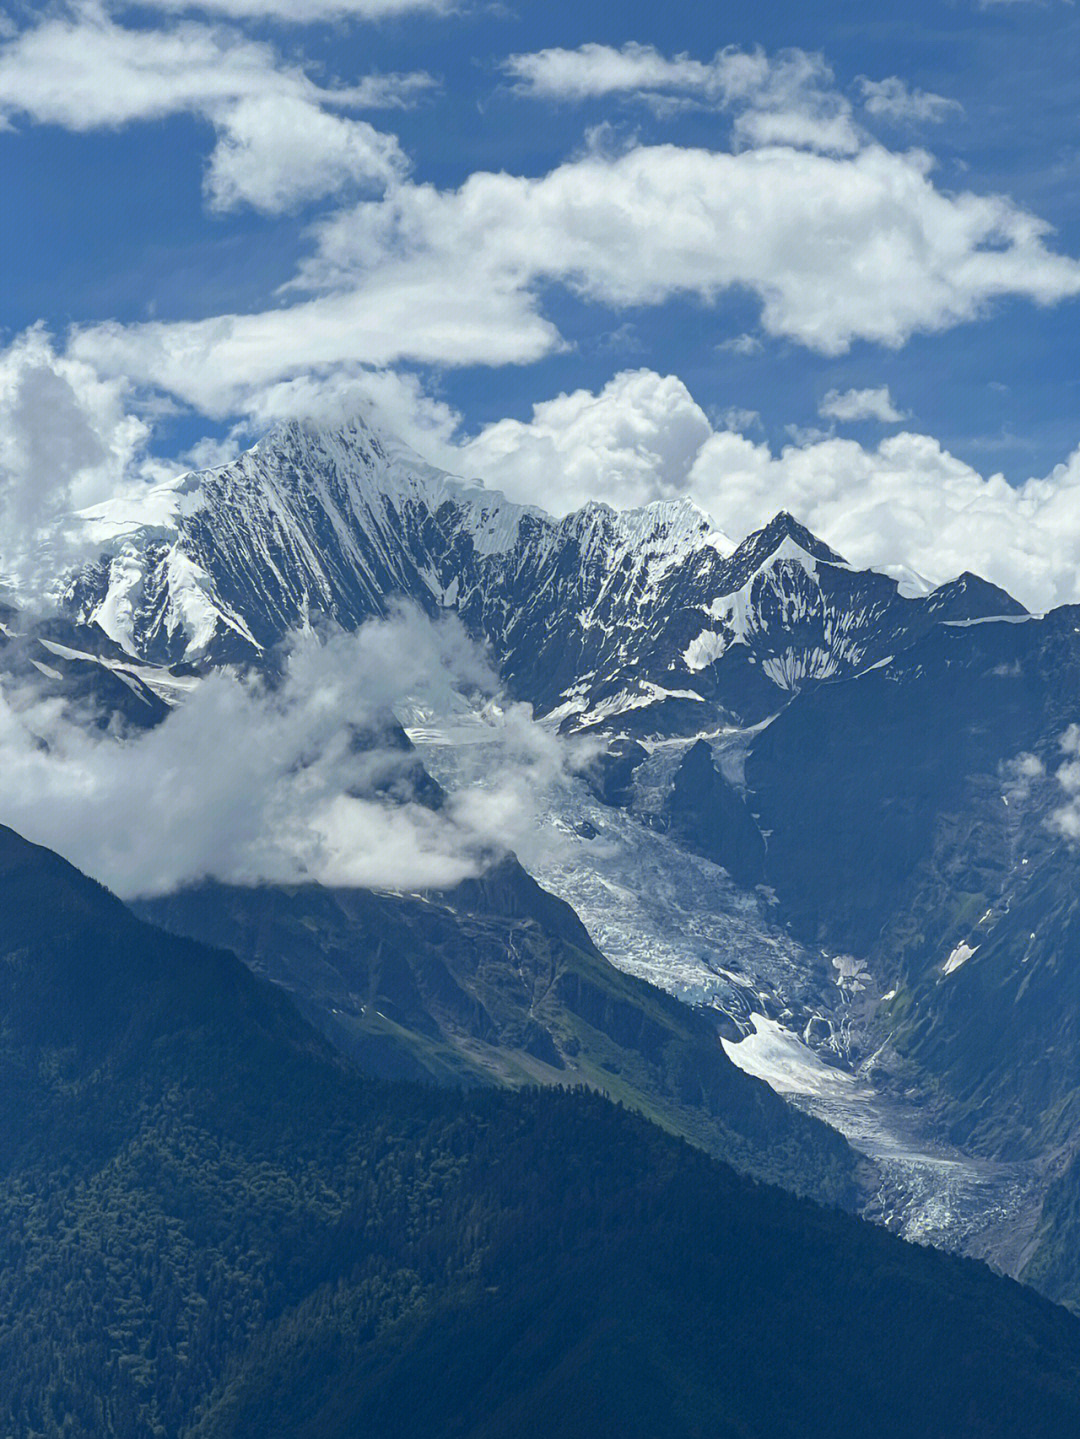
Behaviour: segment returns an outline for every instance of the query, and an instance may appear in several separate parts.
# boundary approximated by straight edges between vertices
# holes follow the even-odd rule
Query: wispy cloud
[[[692,103],[734,113],[736,139],[745,144],[792,143],[828,152],[851,153],[860,143],[848,101],[836,91],[831,71],[821,56],[796,49],[770,56],[761,50],[722,49],[706,62],[682,54],[667,58],[653,46],[629,43],[620,48],[590,43],[575,49],[552,48],[509,57],[503,66],[519,93],[550,100],[576,102],[610,96],[646,103],[660,115],[677,113],[681,104]]]
[[[877,82],[862,76],[857,82],[862,96],[864,108],[869,115],[900,124],[937,124],[963,114],[963,108],[958,101],[932,93],[909,87],[905,81],[895,76]]]

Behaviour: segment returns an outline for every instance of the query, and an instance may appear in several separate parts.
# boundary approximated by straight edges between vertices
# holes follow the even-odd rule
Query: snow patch
[[[727,649],[727,642],[723,635],[710,630],[703,630],[688,646],[683,655],[683,661],[690,671],[695,672],[705,669],[721,657]]]
[[[735,1065],[749,1075],[764,1080],[776,1093],[824,1098],[850,1098],[858,1087],[852,1074],[828,1066],[817,1055],[777,1021],[759,1013],[751,1013],[748,1017],[754,1031],[738,1042],[721,1038],[722,1048]]]
[[[962,941],[952,950],[945,963],[942,970],[942,975],[948,975],[956,971],[976,953],[980,946],[970,946],[966,941]]]

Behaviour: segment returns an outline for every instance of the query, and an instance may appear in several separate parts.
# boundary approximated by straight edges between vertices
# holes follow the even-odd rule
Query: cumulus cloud
[[[833,388],[824,396],[819,407],[819,414],[824,418],[830,418],[842,422],[856,422],[866,420],[875,420],[885,423],[897,423],[907,417],[894,405],[888,386],[878,388],[852,389],[842,392]]]
[[[537,844],[534,816],[538,792],[565,780],[577,759],[571,747],[533,722],[527,708],[498,705],[494,677],[482,656],[453,620],[436,624],[404,610],[389,620],[370,622],[354,634],[298,638],[275,688],[221,671],[210,676],[155,730],[122,742],[74,719],[57,703],[24,691],[0,690],[0,765],[5,773],[0,818],[34,841],[48,845],[125,897],[165,893],[208,876],[239,884],[305,882],[412,890],[448,886],[479,873],[509,848]],[[357,734],[374,735],[406,699],[434,714],[464,710],[463,695],[479,713],[473,725],[486,745],[484,782],[452,793],[440,809],[414,798],[415,756],[391,744],[357,744]]]
[[[914,333],[940,330],[983,313],[996,299],[1018,295],[1046,305],[1080,293],[1080,263],[1050,250],[1045,225],[1003,197],[943,192],[933,186],[929,157],[871,146],[850,157],[827,156],[780,145],[734,153],[657,146],[579,157],[538,178],[476,172],[457,191],[401,182],[384,197],[343,210],[316,227],[316,247],[291,286],[297,302],[259,313],[223,315],[200,321],[90,327],[75,337],[73,351],[105,368],[166,389],[213,414],[227,409],[236,386],[271,383],[313,366],[358,363],[381,367],[409,361],[450,365],[526,363],[558,350],[564,341],[541,311],[542,290],[555,283],[614,310],[688,296],[709,305],[728,289],[745,289],[760,296],[762,328],[826,354],[840,354],[859,339],[898,347]]]
[[[912,124],[941,123],[964,112],[959,102],[933,93],[911,88],[901,78],[893,76],[877,82],[861,76],[858,82],[866,112],[870,115],[897,124]]]
[[[245,204],[271,214],[338,192],[358,179],[387,182],[403,163],[396,139],[381,134],[368,124],[318,109],[306,97],[267,95],[240,101],[229,109],[206,174],[205,187],[213,209],[230,210]]]
[[[458,466],[522,500],[568,510],[590,499],[623,505],[691,496],[725,533],[738,540],[786,508],[854,564],[886,568],[903,562],[937,584],[970,569],[1003,586],[1035,611],[1080,599],[1080,449],[1050,474],[1014,488],[999,474],[984,476],[927,436],[902,431],[872,448],[832,435],[817,435],[774,451],[768,444],[731,428],[715,430],[680,380],[641,370],[618,376],[596,395],[581,390],[535,407],[531,422],[501,421],[463,443]]]
[[[549,510],[562,515],[598,497],[620,509],[644,504],[663,494],[670,496],[686,492],[692,463],[712,431],[708,418],[679,380],[643,369],[619,374],[597,395],[583,389],[535,406],[530,423],[507,419],[491,424],[461,448],[459,464],[466,472],[481,475],[521,502],[542,504]]]
[[[279,419],[310,418],[330,426],[371,410],[421,456],[451,471],[480,478],[519,501],[564,514],[593,499],[622,508],[688,495],[736,540],[768,521],[780,508],[791,511],[854,564],[886,567],[904,562],[937,584],[970,569],[1003,586],[1035,611],[1080,598],[1080,449],[1051,473],[1014,487],[999,474],[983,475],[928,436],[901,430],[873,447],[818,430],[776,450],[763,440],[753,413],[730,410],[712,421],[679,379],[642,368],[617,374],[601,391],[575,390],[536,405],[529,420],[501,420],[462,440],[456,411],[427,395],[415,375],[353,364],[232,388],[227,414],[240,417],[230,433],[189,458],[189,463],[222,463]],[[64,525],[71,511],[175,474],[180,469],[147,458],[148,421],[135,410],[120,367],[102,374],[80,353],[58,354],[43,331],[33,329],[0,354],[0,572],[30,592],[47,590],[85,542],[85,530]],[[866,393],[881,419],[888,390],[844,392],[829,405],[832,412],[867,414]],[[223,402],[208,390],[207,404]]]
[[[123,381],[103,378],[91,365],[58,353],[45,329],[35,326],[0,351],[0,582],[41,601],[73,558],[77,541],[64,524],[72,511],[100,501],[159,475],[145,453],[151,430],[147,422],[132,411]]]
[[[936,584],[969,569],[1004,587],[1030,608],[1041,610],[1080,598],[1080,450],[1049,476],[1013,488],[1000,473],[984,477],[928,436],[905,432],[892,435],[872,449],[835,436],[773,452],[769,446],[730,432],[718,432],[703,445],[690,474],[690,491],[728,533],[738,537],[765,522],[777,509],[788,509],[854,564],[883,567],[904,562]]]
[[[211,123],[218,137],[204,179],[208,204],[219,210],[246,204],[267,212],[280,211],[357,185],[382,187],[405,172],[406,160],[395,137],[341,111],[403,105],[431,82],[425,75],[374,76],[348,88],[321,88],[300,67],[283,63],[272,48],[229,29],[184,21],[163,30],[121,27],[93,5],[48,18],[0,44],[0,121],[29,120],[82,132],[191,113]]]

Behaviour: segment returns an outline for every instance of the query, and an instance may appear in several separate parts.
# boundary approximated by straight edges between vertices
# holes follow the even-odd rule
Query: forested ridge
[[[910,1247],[863,1223],[747,1179],[592,1091],[453,1091],[370,1081],[349,1068],[300,1018],[287,999],[226,954],[156,932],[57,858],[0,829],[0,1371],[4,1378],[0,1426],[10,1436],[197,1436],[202,1439],[375,1434],[476,1439],[695,1436],[1073,1435],[1080,1424],[1080,1323],[1034,1294],[970,1262]]]
[[[415,896],[306,886],[229,886],[209,882],[137,907],[143,917],[180,936],[225,946],[257,973],[281,984],[315,1026],[366,1073],[387,1079],[420,1078],[453,1085],[538,1083],[599,1088],[741,1171],[821,1201],[855,1210],[864,1190],[874,1190],[880,1179],[834,1128],[796,1109],[733,1064],[719,1042],[716,1018],[611,965],[595,946],[572,908],[546,892],[511,857],[450,891]]]

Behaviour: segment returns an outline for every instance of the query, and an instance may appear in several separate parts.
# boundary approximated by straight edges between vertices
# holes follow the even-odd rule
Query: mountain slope
[[[808,939],[866,957],[883,988],[895,992],[882,1016],[892,1050],[940,1082],[956,1138],[998,1148],[1053,1145],[1080,1132],[1076,1035],[1080,1017],[1075,925],[1076,848],[1052,828],[1051,815],[1068,798],[1055,773],[1063,762],[1061,739],[1072,721],[1080,669],[1076,609],[1063,609],[1039,621],[943,627],[888,667],[804,697],[757,738],[745,769],[752,805],[770,834],[766,873],[794,927]]]
[[[715,1022],[640,980],[618,971],[598,952],[572,908],[546,893],[511,859],[448,892],[409,896],[313,887],[238,888],[209,884],[139,905],[139,913],[177,934],[230,947],[257,972],[283,985],[318,1028],[367,1072],[384,1078],[418,1078],[443,1083],[584,1084],[601,1089],[745,1172],[823,1201],[853,1208],[874,1176],[833,1129],[792,1109],[766,1086],[735,1069],[720,1045]]]
[[[126,653],[95,624],[75,625],[60,616],[40,617],[24,616],[12,606],[0,604],[0,687],[12,694],[62,700],[68,711],[89,725],[120,732],[151,728],[160,723],[191,681],[183,666],[168,667],[145,665]]]
[[[319,613],[350,629],[400,597],[431,613],[453,608],[475,636],[489,642],[504,680],[515,695],[575,726],[618,722],[674,733],[714,729],[721,719],[757,723],[803,686],[881,662],[943,619],[1022,611],[1007,595],[973,579],[915,595],[884,574],[855,571],[786,513],[736,547],[690,502],[658,503],[622,513],[596,503],[560,520],[441,473],[359,420],[337,431],[285,425],[230,465],[186,477],[149,494],[140,506],[109,504],[86,516],[88,541],[97,542],[102,556],[73,579],[67,598],[69,612],[81,623],[95,623],[132,653],[153,662],[250,660]]]
[[[1080,1421],[1080,1326],[1070,1315],[976,1265],[907,1246],[864,1224],[748,1181],[593,1094],[542,1091],[460,1094],[363,1083],[339,1064],[281,996],[223,953],[158,934],[60,860],[0,829],[0,1050],[6,1079],[18,1075],[17,1105],[4,1090],[0,1310],[19,1322],[0,1326],[5,1431],[15,1436],[317,1436],[334,1439],[361,1432],[491,1439],[604,1436],[860,1436],[1071,1435]]]

